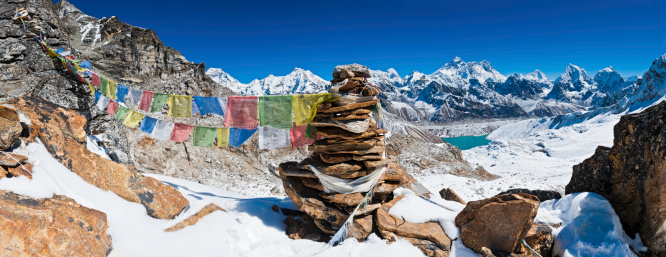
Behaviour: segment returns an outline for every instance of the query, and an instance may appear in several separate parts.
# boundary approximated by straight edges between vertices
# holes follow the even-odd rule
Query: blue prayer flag
[[[229,144],[233,147],[238,147],[241,145],[251,137],[257,130],[257,128],[252,129],[236,128],[232,127],[231,129],[230,127],[229,138]]]
[[[194,96],[194,100],[199,108],[201,115],[205,115],[209,113],[217,114],[218,115],[223,116],[225,115],[222,107],[218,98],[212,97],[206,97]]]
[[[126,86],[121,84],[117,84],[117,89],[116,94],[117,98],[117,102],[122,103],[126,103],[125,100],[125,99],[129,92],[129,88]]]
[[[101,95],[101,93],[99,91],[95,90],[95,103],[97,103]]]
[[[192,103],[192,113],[193,115],[199,113],[200,111],[198,106],[196,102],[196,101],[193,100]]]
[[[151,134],[157,122],[157,119],[146,116],[145,116],[141,123],[140,128],[140,130],[146,133]]]
[[[91,63],[88,61],[84,61],[80,63],[79,66],[83,68],[87,68],[90,69],[91,67]]]

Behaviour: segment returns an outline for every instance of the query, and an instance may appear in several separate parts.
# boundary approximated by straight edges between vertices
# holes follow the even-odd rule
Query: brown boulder
[[[32,165],[28,163],[14,167],[8,167],[7,170],[9,174],[13,177],[24,176],[29,177],[27,178],[32,179]]]
[[[185,227],[193,225],[197,223],[199,219],[215,211],[227,211],[215,204],[211,203],[210,203],[203,208],[195,214],[182,221],[171,227],[166,229],[167,232],[176,231],[183,229]]]
[[[545,224],[534,223],[530,229],[525,237],[525,243],[536,252],[543,257],[547,257],[552,256],[552,249],[554,242],[554,238],[552,234],[552,230],[550,226]],[[521,242],[518,252],[524,254],[529,255],[533,252],[529,249]]]
[[[13,167],[17,166],[20,164],[26,163],[28,159],[26,156],[20,155],[4,152],[0,152],[0,166]]]
[[[396,235],[407,239],[424,252],[427,256],[447,256],[451,246],[451,241],[438,222],[414,223],[407,222],[400,218],[392,215],[388,213],[395,203],[401,200],[405,196],[401,195],[381,206],[377,211],[375,217],[375,221],[379,230],[384,238],[390,240],[396,240],[391,235]],[[423,241],[431,242],[429,244]],[[417,240],[409,240],[411,238]],[[440,254],[435,254],[440,251]]]
[[[87,208],[78,204],[73,200],[64,196],[56,195],[52,198],[44,199],[35,199],[2,190],[0,194],[0,241],[0,256],[105,256],[110,252],[112,245],[111,238],[108,234],[108,222],[104,213],[96,210]]]
[[[287,227],[286,232],[289,238],[294,239],[307,239],[315,241],[323,242],[327,242],[331,238],[326,235],[315,225],[314,220],[309,216],[305,215],[298,218],[291,216],[287,216],[284,222]]]
[[[375,99],[370,101],[365,102],[348,104],[343,106],[329,108],[322,111],[324,113],[333,113],[346,111],[368,107],[373,106],[379,102],[379,99]]]
[[[355,217],[349,229],[347,234],[348,238],[354,238],[359,241],[363,241],[372,233],[373,225],[373,215],[366,215],[362,217],[356,216]]]
[[[354,207],[361,203],[365,196],[360,193],[344,194],[329,194],[321,193],[320,196],[329,202],[339,204],[346,206],[352,206]]]
[[[348,69],[341,69],[341,71],[337,74],[339,75],[339,79],[343,79],[342,80],[354,77],[354,73]]]
[[[17,111],[13,109],[3,106],[0,105],[0,118],[3,118],[14,121],[19,122],[19,115]]]
[[[562,197],[560,193],[555,191],[549,190],[533,190],[521,188],[513,188],[515,189],[510,189],[498,194],[498,195],[507,194],[512,194],[525,193],[530,194],[535,196],[542,202],[549,200],[555,199],[559,199]]]
[[[26,97],[12,100],[8,102],[19,111],[27,115],[31,120],[29,141],[39,137],[50,153],[65,166],[89,183],[102,189],[111,191],[126,200],[143,204],[149,215],[156,218],[171,219],[180,213],[189,203],[175,188],[164,184],[150,177],[146,177],[136,171],[134,167],[114,162],[89,151],[86,146],[86,133],[84,129],[87,120],[75,112],[58,106],[36,97]]]
[[[532,224],[532,222],[537,213],[540,202],[534,195],[522,194],[509,194],[496,196],[482,200],[469,202],[463,210],[458,215],[455,220],[456,226],[460,228],[460,237],[465,245],[476,252],[481,254],[481,248],[485,246],[494,252],[499,252],[512,253],[518,245],[520,240],[525,237]]]
[[[19,122],[11,120],[4,118],[0,118],[0,151],[8,149],[12,147],[18,139],[22,132],[22,128]]]
[[[458,202],[464,205],[468,204],[456,193],[450,188],[445,188],[441,190],[440,189],[439,195],[440,193],[441,198],[446,200]]]

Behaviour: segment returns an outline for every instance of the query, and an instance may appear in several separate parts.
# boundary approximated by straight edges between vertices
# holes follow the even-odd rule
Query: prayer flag
[[[201,115],[205,115],[209,113],[218,114],[216,115],[224,116],[224,112],[221,105],[220,106],[220,101],[218,98],[212,97],[204,97],[196,96],[195,95],[194,100],[199,108]]]
[[[96,92],[97,92],[93,86],[89,83],[86,83],[89,87],[91,94],[91,95],[95,96]]]
[[[118,120],[124,120],[131,110],[126,107],[121,105],[120,104],[115,114],[115,119]]]
[[[228,97],[228,104],[225,123],[225,127],[231,127],[251,129],[255,129],[257,126],[257,105],[258,99],[256,96],[246,97],[238,97],[234,96],[232,97]]]
[[[162,140],[167,141],[171,138],[171,135],[173,131],[175,124],[172,122],[167,121],[163,120],[157,120],[156,124],[153,130],[152,129],[151,137]]]
[[[97,103],[99,101],[101,94],[99,91],[95,90],[94,89],[95,97],[95,103]]]
[[[111,99],[105,96],[100,93],[100,97],[96,104],[97,108],[101,111],[104,111],[107,107],[109,104],[110,100]],[[111,113],[110,115],[112,115]]]
[[[306,133],[307,131],[307,127],[310,125],[303,125],[299,126],[294,126],[290,131],[292,148],[294,148],[313,144],[314,140],[307,137]]]
[[[193,137],[193,145],[196,146],[207,147],[211,147],[214,145],[216,136],[217,136],[217,128],[207,127],[200,127],[198,126],[194,128]]]
[[[229,139],[230,129],[228,128],[218,128],[217,131],[217,146],[220,147],[228,147],[229,145]]]
[[[119,108],[119,106],[116,102],[109,99],[109,101],[107,109],[107,114],[111,115],[109,116],[114,116]]]
[[[226,97],[222,97],[218,98],[219,103],[223,111],[223,115],[226,115],[227,111],[228,102],[228,98]]]
[[[116,100],[117,83],[112,81],[108,81],[107,86],[107,90],[106,95],[110,98],[114,100]]]
[[[293,98],[293,107],[296,125],[302,125],[310,123],[314,118],[316,114],[317,108],[320,104],[331,99],[331,93],[324,93],[322,94],[294,95]]]
[[[108,80],[106,78],[102,77],[100,77],[100,92],[105,95],[107,94],[107,90]]]
[[[193,130],[194,126],[185,124],[177,123],[176,123],[174,127],[173,131],[171,135],[170,140],[176,142],[184,142],[187,138],[191,132]]]
[[[170,97],[170,95],[168,94],[158,93],[154,93],[152,103],[150,110],[150,113],[160,112],[162,108],[168,101]]]
[[[236,128],[233,127],[229,129],[229,144],[233,147],[238,147],[244,143],[246,141],[256,132],[257,128],[252,129]]]
[[[383,117],[381,105],[381,102],[378,102],[375,106],[375,108],[373,112],[375,114],[376,118],[377,127],[382,128],[384,128]]]
[[[279,128],[288,129],[292,127],[292,96],[261,96],[259,99],[258,109],[260,125],[263,126],[271,126],[275,128]]]
[[[151,108],[151,104],[154,96],[153,92],[148,91],[144,91],[142,95],[140,104],[139,105],[139,109],[145,112],[150,112]]]
[[[309,124],[307,124],[307,126],[305,134],[308,139],[314,140],[318,137],[316,133],[316,127],[312,126]]]
[[[192,105],[192,114],[195,115],[200,113],[199,107],[198,106],[195,100],[194,102],[193,100]]]
[[[157,122],[157,119],[147,116],[145,116],[140,126],[140,130],[148,134],[151,134]]]
[[[259,149],[275,149],[289,147],[290,143],[290,133],[289,129],[276,128],[269,126],[259,126]]]
[[[127,116],[124,120],[123,125],[127,126],[131,128],[136,128],[142,120],[144,117],[144,115],[140,113],[130,110],[129,114]]]
[[[169,110],[168,115],[175,118],[188,118],[192,117],[192,97],[190,96],[171,95],[169,99]]]
[[[91,63],[88,61],[84,61],[79,64],[80,67],[90,69],[91,67]]]
[[[139,106],[140,102],[142,98],[143,91],[135,88],[130,88],[129,94],[130,96],[130,103],[134,105],[135,106]]]
[[[129,88],[127,86],[120,84],[118,84],[117,87],[116,95],[117,99],[117,102],[126,104],[126,96],[127,96],[129,92]]]

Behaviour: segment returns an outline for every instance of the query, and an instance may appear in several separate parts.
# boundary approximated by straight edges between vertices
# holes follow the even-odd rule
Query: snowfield
[[[271,210],[272,205],[294,209],[294,204],[287,198],[263,197],[249,197],[192,182],[161,175],[149,175],[178,189],[190,202],[190,206],[174,220],[162,220],[149,217],[141,204],[126,201],[111,192],[102,190],[86,182],[55,160],[41,143],[33,143],[19,150],[27,154],[33,166],[33,180],[22,177],[0,179],[0,190],[8,190],[35,198],[50,198],[53,194],[66,195],[84,206],[102,211],[107,214],[113,246],[110,256],[357,256],[424,256],[419,250],[407,242],[400,240],[392,244],[373,235],[364,243],[351,239],[335,247],[331,247],[326,244],[307,240],[291,240],[285,234],[284,215]],[[578,194],[567,196],[561,200],[544,202],[539,211],[538,220],[564,223],[557,232],[557,250],[568,256],[604,256],[609,252],[622,256],[631,255],[627,241],[636,249],[643,249],[640,240],[634,241],[624,235],[617,216],[607,201],[599,196]],[[459,232],[454,223],[455,217],[465,207],[458,203],[444,200],[435,195],[429,203],[405,188],[398,188],[393,195],[405,195],[405,199],[397,203],[389,212],[411,222],[438,221],[450,238],[454,239],[451,256],[479,256],[463,245],[458,237]],[[214,203],[226,210],[213,212],[199,220],[196,224],[174,232],[165,232],[166,229],[194,214],[209,203]],[[607,237],[593,237],[600,232],[609,232]],[[88,140],[89,148],[95,149],[93,140]]]

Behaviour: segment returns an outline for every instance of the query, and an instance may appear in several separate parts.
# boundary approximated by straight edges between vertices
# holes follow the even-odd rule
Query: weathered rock
[[[105,256],[110,252],[112,245],[111,238],[108,233],[109,226],[105,214],[99,211],[81,206],[73,200],[64,196],[56,195],[52,198],[44,199],[35,199],[2,190],[0,194],[0,249],[0,256]]]
[[[379,129],[375,127],[371,128],[367,130],[362,133],[354,133],[340,128],[334,127],[322,127],[317,129],[317,135],[321,136],[328,139],[335,139],[354,140],[358,140],[377,137],[378,136],[387,133],[387,131],[383,129]]]
[[[549,225],[534,223],[524,238],[526,243],[536,252],[543,257],[547,257],[552,256],[552,249],[554,242],[554,238],[552,234],[552,230]],[[519,251],[516,251],[523,254],[528,255],[532,254],[531,250],[524,246],[524,244],[520,243]]]
[[[354,156],[351,154],[341,154],[335,155],[322,153],[321,152],[320,157],[323,162],[331,164],[340,163],[348,161],[354,160]]]
[[[5,150],[11,148],[15,144],[22,132],[22,128],[19,122],[3,118],[0,118],[0,151]]]
[[[363,241],[372,233],[373,227],[373,215],[366,215],[362,217],[355,217],[349,229],[348,234],[348,238],[354,238],[359,241]]]
[[[328,108],[322,111],[324,113],[333,113],[347,111],[357,109],[364,108],[376,105],[379,101],[379,99],[373,99],[375,100],[367,101],[368,102],[355,103],[341,106]]]
[[[29,178],[30,179],[32,179],[32,165],[28,163],[13,167],[7,167],[7,172],[13,177],[25,176]]]
[[[391,233],[392,233],[405,238],[410,238],[430,241],[433,244],[414,244],[418,247],[429,256],[447,256],[451,246],[451,241],[445,233],[438,222],[428,222],[419,224],[407,222],[400,218],[392,215],[388,213],[395,203],[401,200],[405,196],[401,195],[388,202],[376,211],[375,221],[380,231],[385,239],[394,240],[395,238],[390,237]],[[438,251],[442,251],[444,255],[432,254]]]
[[[3,106],[0,105],[0,118],[3,118],[14,121],[19,122],[19,116],[17,111],[13,109]]]
[[[1,167],[0,168],[0,178],[4,178],[5,177],[9,174],[7,170]]]
[[[197,223],[199,219],[215,211],[227,211],[215,204],[211,203],[210,203],[203,208],[195,214],[182,221],[171,227],[166,229],[168,232],[181,230],[185,227],[193,225]]]
[[[329,121],[313,120],[309,125],[317,128],[322,127],[335,127],[343,129],[353,133],[361,133],[368,130],[370,127],[370,118],[365,120],[357,120],[335,121]]]
[[[666,102],[662,102],[640,113],[623,116],[614,128],[614,143],[612,148],[598,147],[595,154],[580,164],[574,166],[571,180],[566,187],[566,194],[586,191],[597,193],[608,199],[618,215],[626,234],[632,236],[639,232],[642,241],[652,254],[662,257],[666,255],[666,190],[666,136]]]
[[[365,196],[360,193],[344,194],[329,194],[321,193],[320,196],[330,202],[344,205],[345,206],[351,206],[355,207],[361,203],[364,197]]]
[[[62,108],[37,97],[16,98],[8,103],[29,117],[31,122],[29,140],[39,137],[51,154],[64,165],[88,182],[102,189],[111,191],[128,201],[140,203],[146,207],[147,213],[154,218],[171,219],[180,213],[189,203],[177,190],[152,178],[143,176],[132,166],[128,166],[111,161],[89,151],[86,146],[86,134],[84,128],[87,120],[73,111]]]
[[[310,178],[300,177],[301,180],[305,186],[315,189],[319,191],[323,191],[324,190],[323,186],[318,179],[319,178]]]
[[[510,189],[506,191],[498,194],[498,195],[507,194],[514,194],[525,193],[533,195],[537,197],[541,202],[554,199],[559,199],[562,197],[560,193],[555,191],[547,190],[539,190],[519,189]]]
[[[460,228],[460,237],[465,245],[476,252],[481,254],[481,248],[485,246],[494,252],[501,252],[512,253],[517,246],[520,240],[524,238],[531,226],[538,209],[540,203],[538,198],[532,195],[520,193],[522,194],[508,194],[496,196],[482,200],[469,202],[463,210],[458,215],[455,220],[456,226]]]
[[[25,156],[6,152],[0,152],[0,166],[15,167],[26,162],[29,159]]]
[[[290,239],[307,239],[315,241],[326,242],[328,241],[330,237],[324,234],[314,223],[313,219],[309,216],[306,215],[299,218],[296,218],[292,216],[287,217],[284,222],[287,226],[286,233]]]
[[[344,68],[342,69],[341,69],[338,75],[340,80],[341,78],[342,80],[346,79],[351,78],[355,76],[353,72],[348,69]]]
[[[458,202],[464,205],[468,204],[457,194],[450,188],[445,188],[441,190],[440,189],[439,195],[440,193],[441,198],[446,200]]]
[[[332,74],[333,78],[336,79],[341,79],[341,75],[340,74],[344,71],[342,70],[347,70],[353,72],[355,77],[360,77],[371,78],[372,74],[370,70],[365,66],[359,64],[353,63],[355,64],[341,65],[336,66]]]

